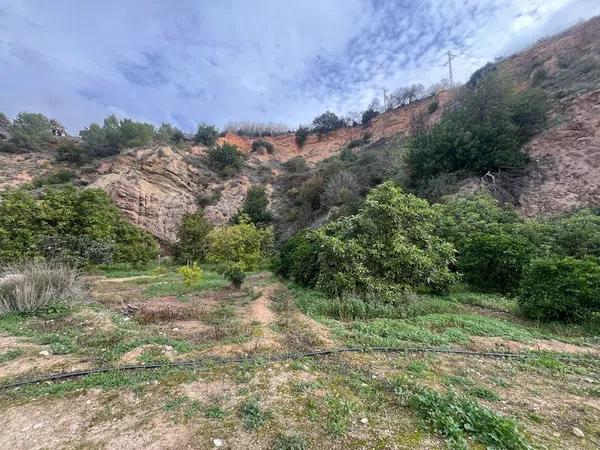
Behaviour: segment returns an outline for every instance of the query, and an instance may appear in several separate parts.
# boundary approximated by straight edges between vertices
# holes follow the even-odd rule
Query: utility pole
[[[453,83],[453,78],[452,65],[451,61],[458,55],[453,54],[448,50],[446,54],[448,59],[448,61],[443,65],[448,65],[449,71],[449,82],[451,86]]]
[[[383,97],[384,111],[387,111],[387,103],[386,90],[384,86],[383,91]]]

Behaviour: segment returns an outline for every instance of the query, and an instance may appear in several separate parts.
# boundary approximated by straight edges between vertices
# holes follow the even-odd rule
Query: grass
[[[0,354],[0,363],[4,363],[15,359],[21,356],[25,353],[23,349],[12,349]]]
[[[304,450],[308,449],[308,445],[304,438],[300,436],[294,435],[283,434],[279,434],[275,439],[271,448],[274,450]]]
[[[261,407],[259,399],[255,397],[253,397],[243,402],[240,409],[242,421],[245,428],[249,430],[256,430],[265,424],[267,420],[271,417],[271,413],[265,410]]]

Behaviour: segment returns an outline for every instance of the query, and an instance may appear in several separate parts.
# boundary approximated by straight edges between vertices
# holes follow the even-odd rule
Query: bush
[[[374,118],[379,115],[379,112],[371,108],[369,108],[362,113],[361,122],[363,126],[368,126],[371,121]]]
[[[520,288],[519,306],[523,314],[528,318],[546,321],[558,320],[563,321],[581,321],[589,318],[595,313],[600,312],[600,265],[595,258],[581,259],[553,257],[534,260],[525,272]]]
[[[321,204],[329,208],[338,208],[333,212],[339,216],[351,214],[356,212],[360,202],[360,196],[361,186],[356,177],[350,171],[342,171],[332,176],[328,182],[321,197]]]
[[[283,270],[292,274],[292,267],[313,266],[316,252],[317,265],[316,286],[331,295],[338,296],[349,294],[386,299],[407,288],[424,288],[443,292],[455,279],[448,266],[454,262],[454,246],[433,235],[433,227],[438,219],[436,211],[426,201],[405,193],[391,182],[387,182],[369,192],[364,206],[357,215],[336,220],[315,231],[310,231],[298,241],[282,259]],[[313,274],[309,272],[309,281],[313,280]],[[300,260],[288,261],[294,257]]]
[[[273,144],[265,140],[261,139],[252,142],[252,150],[253,152],[257,152],[261,151],[261,149],[265,151],[269,154],[271,154],[274,152],[274,148]]]
[[[502,168],[523,168],[527,162],[527,156],[522,150],[523,144],[544,125],[545,117],[545,103],[539,91],[517,92],[512,84],[496,72],[492,72],[479,81],[475,87],[463,89],[461,96],[456,106],[444,113],[440,122],[428,130],[419,133],[409,142],[406,157],[412,185],[416,187],[439,174],[459,172],[465,174],[471,173],[479,175]]]
[[[203,272],[201,268],[200,268],[195,261],[192,265],[187,265],[179,267],[177,271],[178,273],[182,274],[184,286],[189,288],[194,284],[196,284],[200,282],[203,276]]]
[[[228,176],[234,175],[243,169],[244,162],[244,156],[234,144],[224,143],[220,146],[209,148],[206,153],[208,154],[209,163],[212,167],[223,175]]]
[[[246,277],[246,275],[239,264],[227,264],[223,269],[223,273],[226,278],[230,281],[235,288],[240,289]]]
[[[57,149],[56,160],[60,162],[66,162],[78,164],[82,164],[88,162],[90,158],[89,152],[84,148],[78,145],[72,141],[66,141],[61,144]]]
[[[214,227],[205,220],[202,210],[197,212],[184,214],[178,227],[177,232],[177,241],[173,247],[174,258],[178,261],[184,263],[202,262],[206,257],[207,241],[207,236]]]
[[[485,292],[515,293],[518,289],[524,270],[539,249],[526,237],[519,233],[517,228],[511,226],[497,231],[491,231],[485,234],[477,234],[467,240],[463,246],[458,259],[458,270],[464,275],[464,279],[472,286]]]
[[[345,125],[344,121],[340,118],[333,112],[327,111],[314,119],[312,124],[314,130],[320,133],[324,133],[333,131],[337,129],[343,128]]]
[[[315,287],[319,273],[318,265],[319,251],[312,238],[313,234],[308,231],[302,231],[294,235],[284,242],[279,250],[278,259],[275,265],[275,269],[276,273],[297,283],[309,287]]]
[[[600,211],[596,211],[589,209],[583,209],[570,214],[568,214],[551,219],[547,223],[549,229],[552,250],[557,254],[563,256],[571,256],[577,258],[588,256],[600,257]]]
[[[293,173],[300,173],[306,171],[308,167],[305,159],[301,156],[297,156],[290,159],[284,163],[284,167],[289,171]]]
[[[31,151],[38,151],[53,138],[50,120],[42,114],[20,112],[12,124],[4,122],[7,127],[11,137],[0,145],[0,151],[12,153]]]
[[[345,148],[341,151],[339,156],[341,161],[348,162],[352,162],[356,161],[357,157],[351,149],[352,148],[354,148],[354,146],[350,147],[351,144],[357,141],[352,141],[347,145],[349,146]]]
[[[303,146],[309,134],[309,129],[306,127],[300,127],[296,130],[295,135],[295,140],[298,146],[301,147]]]
[[[233,223],[238,223],[243,215],[245,221],[249,222],[261,227],[268,225],[273,219],[272,212],[268,209],[269,201],[264,186],[252,186],[248,191],[241,209],[233,218]]]
[[[63,265],[40,262],[5,267],[0,270],[0,313],[27,313],[34,312],[54,302],[71,302],[82,301],[85,297],[82,283],[77,272],[67,266]]]
[[[185,134],[179,129],[175,127],[168,123],[163,123],[159,128],[156,135],[158,142],[165,144],[174,145],[178,145],[182,143],[185,139]]]
[[[67,169],[61,169],[57,171],[49,174],[45,176],[40,176],[33,179],[31,183],[34,188],[40,188],[44,186],[65,184],[69,183],[77,177],[74,171]]]
[[[12,262],[44,255],[48,250],[49,237],[57,237],[53,244],[61,241],[60,237],[74,236],[92,242],[114,242],[114,261],[121,262],[146,263],[158,255],[158,247],[154,238],[144,231],[126,222],[122,215],[105,192],[99,189],[78,190],[73,187],[46,190],[39,198],[26,191],[14,190],[0,193],[0,262]],[[67,252],[74,251],[71,256],[76,259],[82,257],[77,246],[65,245],[61,247]],[[60,256],[66,256],[63,251]]]
[[[212,125],[201,123],[199,125],[194,139],[196,143],[209,147],[214,146],[219,135],[218,130]]]
[[[145,146],[150,144],[156,138],[156,131],[154,126],[148,123],[136,122],[127,118],[119,120],[115,115],[111,115],[105,119],[102,127],[95,123],[93,123],[79,132],[82,142],[82,146],[91,155],[101,157],[111,156],[119,153],[122,149]]]
[[[94,265],[107,264],[111,264],[113,260],[114,250],[115,244],[113,238],[107,238],[95,239],[87,235],[53,235],[42,238],[38,246],[40,255],[44,257],[47,261],[54,261],[76,267],[89,267]]]
[[[222,226],[214,229],[208,234],[207,261],[226,267],[231,265],[235,265],[243,271],[247,271],[255,269],[264,259],[264,241],[269,239],[272,235],[271,230],[260,230],[254,224],[246,223],[241,223],[236,225]]]
[[[427,110],[429,114],[433,114],[438,109],[439,105],[439,103],[437,99],[436,100],[432,100],[429,104],[427,108]]]

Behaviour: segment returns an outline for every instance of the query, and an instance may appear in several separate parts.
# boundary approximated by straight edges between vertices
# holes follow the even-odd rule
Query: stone
[[[362,418],[360,421],[361,423],[365,425],[368,424],[369,420],[368,422],[368,418],[364,417],[366,418]]]
[[[40,351],[39,354],[41,356],[49,356],[50,354],[50,352],[45,350],[44,351]]]
[[[572,433],[576,436],[582,438],[585,436],[584,432],[580,429],[576,427],[572,427]]]
[[[218,448],[223,446],[224,445],[224,441],[222,439],[216,438],[214,440],[213,438],[213,443],[214,447]]]

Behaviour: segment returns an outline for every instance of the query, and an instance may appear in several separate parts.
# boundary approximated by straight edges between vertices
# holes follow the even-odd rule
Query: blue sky
[[[72,134],[93,121],[98,122],[111,113],[157,124],[167,121],[191,132],[201,120],[221,126],[230,121],[278,121],[293,127],[328,109],[341,114],[364,109],[372,99],[386,89],[414,83],[431,84],[447,76],[443,53],[449,49],[459,55],[454,62],[456,80],[465,80],[477,68],[496,57],[510,54],[542,37],[600,13],[598,0],[431,0],[413,1],[391,0],[233,0],[163,1],[141,0],[0,0],[0,110],[13,118],[19,111],[41,112],[62,121]]]

